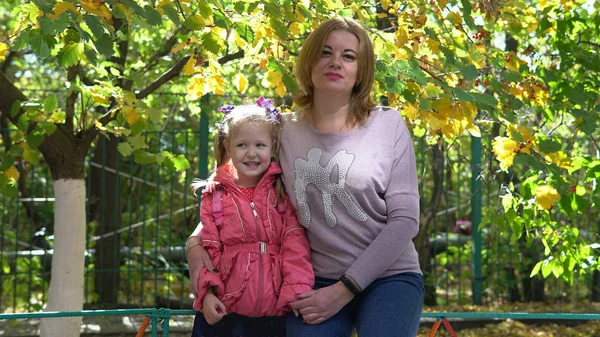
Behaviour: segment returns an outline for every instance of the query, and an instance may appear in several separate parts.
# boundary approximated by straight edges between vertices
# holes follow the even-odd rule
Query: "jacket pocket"
[[[225,286],[225,292],[223,295],[223,301],[230,301],[234,304],[239,298],[245,289],[250,273],[251,264],[250,257],[250,253],[238,253],[223,259],[222,266],[222,273]]]

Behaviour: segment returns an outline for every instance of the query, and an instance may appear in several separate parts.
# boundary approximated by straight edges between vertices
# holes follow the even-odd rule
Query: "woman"
[[[296,206],[300,222],[306,227],[311,250],[311,259],[316,277],[314,290],[297,295],[299,300],[290,304],[294,311],[286,316],[286,336],[350,336],[355,327],[359,336],[415,336],[419,325],[423,298],[423,287],[417,252],[411,240],[418,234],[419,204],[415,158],[411,137],[401,116],[394,110],[374,106],[372,95],[375,58],[373,46],[364,28],[354,20],[342,18],[326,20],[307,38],[296,61],[296,76],[301,93],[295,97],[298,119],[285,123],[281,139],[280,158],[284,182],[292,203]],[[196,248],[189,251],[188,262],[195,265],[206,253]],[[191,269],[192,288],[198,272]]]

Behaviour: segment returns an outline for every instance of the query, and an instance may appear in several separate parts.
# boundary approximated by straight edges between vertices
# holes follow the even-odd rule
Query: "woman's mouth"
[[[327,77],[331,80],[338,80],[342,78],[341,74],[336,73],[332,72],[329,72],[324,75]]]

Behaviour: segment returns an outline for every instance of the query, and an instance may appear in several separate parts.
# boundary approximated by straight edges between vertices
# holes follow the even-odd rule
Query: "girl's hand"
[[[203,299],[203,313],[206,320],[211,326],[219,322],[227,313],[226,308],[222,302],[209,290]]]
[[[315,290],[310,291],[297,295],[299,300],[290,304],[295,314],[297,309],[302,316],[305,323],[310,324],[319,324],[327,320],[341,310],[345,305],[351,301],[354,296],[340,281],[335,284]]]
[[[198,294],[198,285],[200,276],[200,272],[205,265],[209,270],[213,270],[215,268],[213,263],[209,256],[207,252],[202,246],[198,245],[191,248],[188,252],[186,257],[187,259],[190,276],[189,288],[192,294]]]

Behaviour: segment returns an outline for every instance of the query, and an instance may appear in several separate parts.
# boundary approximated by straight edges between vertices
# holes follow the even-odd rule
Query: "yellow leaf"
[[[278,72],[274,71],[268,71],[266,75],[261,82],[262,85],[267,88],[276,87],[282,80],[282,74]]]
[[[441,9],[442,7],[442,9],[446,7],[447,3],[447,0],[438,0],[438,4]]]
[[[454,12],[450,12],[446,17],[447,20],[451,23],[455,25],[463,23],[462,22],[462,18],[460,14]]]
[[[500,161],[500,168],[505,171],[512,166],[514,158],[516,154],[515,150],[518,149],[519,144],[513,140],[506,137],[496,137],[492,143],[493,152],[496,156],[497,160]]]
[[[419,109],[417,106],[409,102],[405,102],[404,109],[403,108],[404,114],[409,120],[413,120],[416,119]]]
[[[111,20],[112,18],[112,13],[104,3],[103,1],[85,0],[80,0],[81,5],[88,13],[92,13],[107,20]]]
[[[208,84],[213,93],[217,95],[224,95],[224,88],[226,84],[222,76],[218,75],[214,75],[209,78]]]
[[[406,26],[399,26],[396,32],[395,37],[395,45],[400,48],[404,46],[409,39],[409,36],[408,31]]]
[[[177,53],[182,50],[182,49],[188,45],[187,42],[183,42],[185,43],[181,43],[174,46],[171,50],[172,53]]]
[[[55,4],[54,9],[54,14],[49,14],[48,17],[52,19],[54,19],[58,17],[67,11],[70,11],[80,17],[81,15],[73,3],[67,2],[59,2]]]
[[[106,127],[101,124],[98,120],[94,119],[93,123],[96,128],[101,131],[105,131],[107,130]]]
[[[390,4],[389,0],[381,0],[380,3],[383,9],[387,10],[390,6]]]
[[[549,185],[546,184],[537,186],[534,190],[534,193],[536,197],[536,203],[539,208],[546,210],[550,209],[561,197],[558,193],[556,189]]]
[[[276,90],[276,92],[280,97],[284,97],[285,93],[286,93],[286,89],[284,84],[282,83],[284,82],[280,82],[277,86],[275,90]]]
[[[238,91],[243,94],[246,90],[247,89],[248,81],[246,77],[243,74],[239,73],[236,76],[235,80],[235,84]]]
[[[298,23],[296,22],[292,22],[294,23],[291,23],[289,28],[290,32],[294,35],[300,35],[301,31],[301,25]]]
[[[133,125],[134,124],[139,120],[143,118],[139,112],[137,110],[130,106],[124,106],[122,110],[123,110],[125,118],[129,125]]]
[[[341,1],[335,0],[326,0],[327,5],[329,10],[335,10],[339,9],[343,7],[343,3],[342,5]]]
[[[556,164],[559,167],[565,169],[570,169],[571,167],[571,161],[567,154],[562,151],[558,151],[545,155],[545,158],[548,162]]]
[[[8,47],[6,43],[0,42],[0,61],[4,60],[6,56],[7,54],[8,56]]]
[[[197,74],[192,78],[192,82],[188,87],[188,96],[192,99],[196,99],[201,97],[208,92],[204,76],[201,74]]]
[[[440,43],[440,42],[430,38],[427,40],[427,44],[430,50],[434,53],[440,53],[439,47]]]
[[[241,49],[245,48],[247,44],[246,41],[241,38],[240,38],[239,34],[237,34],[234,30],[234,39],[237,46]]]
[[[295,16],[295,21],[300,23],[304,23],[305,19],[305,18],[297,8],[295,12],[296,18]]]
[[[184,67],[184,75],[188,76],[194,73],[194,69],[196,62],[196,57],[195,59],[194,55],[191,55]]]
[[[19,179],[20,175],[20,174],[17,168],[14,165],[10,167],[5,171],[5,175],[10,179],[15,181],[15,182]]]

